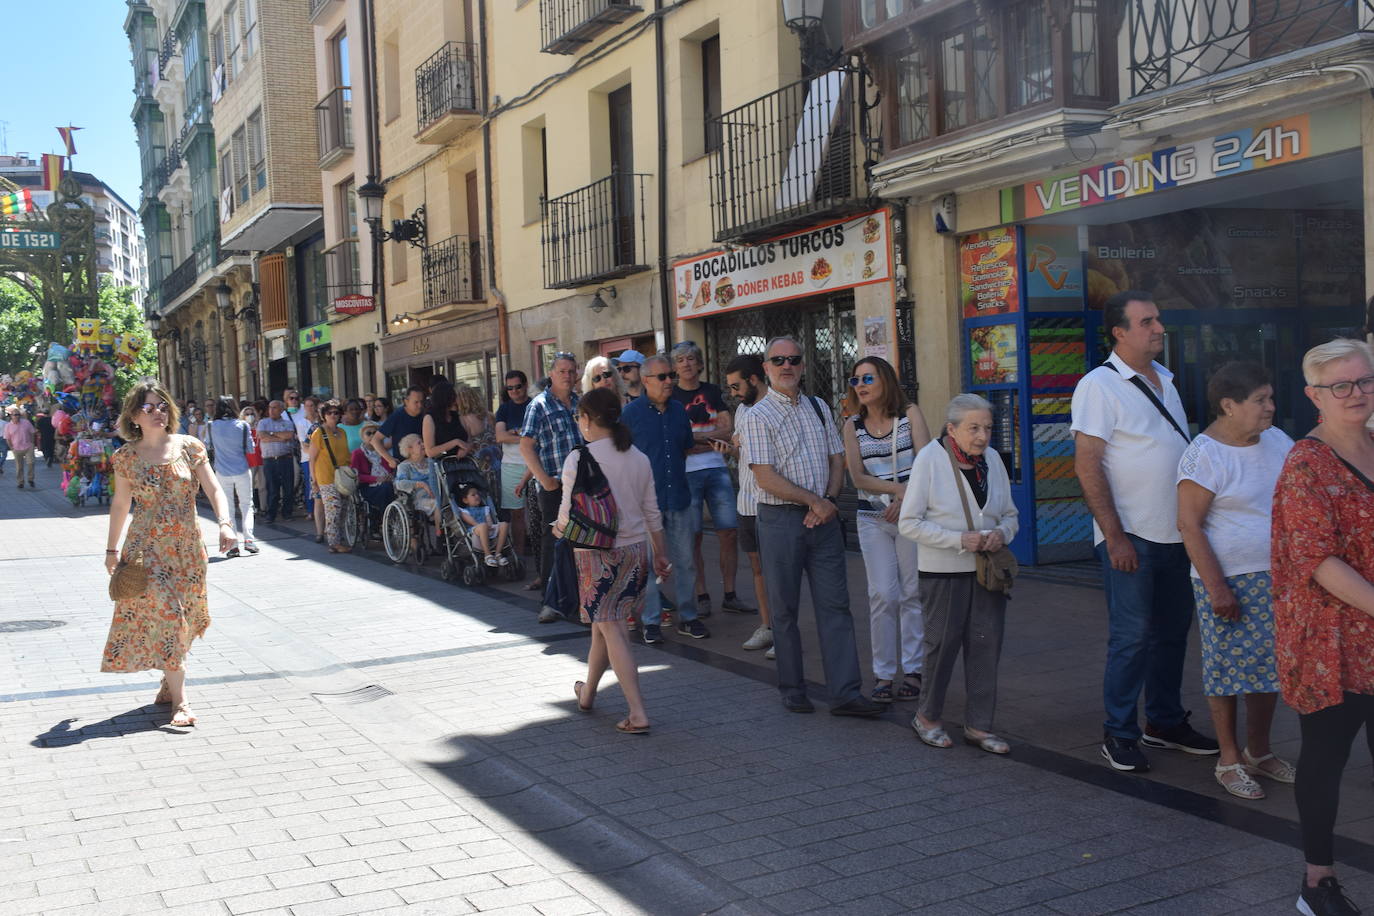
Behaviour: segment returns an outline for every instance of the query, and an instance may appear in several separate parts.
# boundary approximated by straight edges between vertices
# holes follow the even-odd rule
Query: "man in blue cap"
[[[639,351],[632,349],[623,350],[614,360],[625,388],[625,399],[626,405],[638,398],[643,392],[640,373],[645,357]]]

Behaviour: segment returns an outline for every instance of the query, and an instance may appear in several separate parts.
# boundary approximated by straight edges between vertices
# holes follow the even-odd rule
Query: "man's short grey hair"
[[[1319,383],[1321,372],[1328,364],[1354,356],[1362,356],[1374,372],[1374,352],[1366,341],[1350,338],[1338,338],[1312,348],[1304,356],[1302,362],[1302,371],[1307,385],[1315,385]]]
[[[769,340],[766,345],[764,351],[765,359],[775,345],[782,342],[787,342],[796,346],[798,350],[804,353],[805,351],[800,342],[790,335],[780,335]]]
[[[650,375],[657,374],[649,370],[651,366],[659,364],[663,365],[667,371],[671,371],[672,367],[672,363],[667,355],[663,353],[658,353],[646,357],[641,367],[641,375]]]
[[[689,341],[681,341],[672,347],[671,353],[674,360],[681,356],[688,356],[694,358],[700,363],[704,364],[704,357],[703,352],[699,346],[695,342]]]
[[[950,400],[947,405],[945,415],[947,423],[956,426],[960,425],[968,412],[978,410],[984,410],[992,412],[993,408],[992,404],[981,396],[971,393],[961,393]]]

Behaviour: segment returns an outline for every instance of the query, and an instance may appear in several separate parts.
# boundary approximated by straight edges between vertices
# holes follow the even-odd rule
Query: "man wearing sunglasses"
[[[809,583],[832,715],[875,717],[885,708],[863,695],[854,623],[849,604],[845,550],[835,501],[843,483],[844,449],[828,408],[820,400],[801,393],[804,358],[799,344],[789,336],[770,340],[765,352],[770,391],[750,409],[742,434],[742,445],[759,489],[757,523],[760,558],[764,563],[782,703],[789,712],[814,713],[814,707],[807,697],[797,616],[803,574]]]
[[[643,388],[641,380],[641,368],[646,358],[638,350],[628,349],[620,353],[615,359],[616,369],[619,373],[626,392],[626,404],[631,403],[643,393]]]
[[[573,389],[578,377],[578,359],[570,352],[559,352],[554,355],[548,388],[529,402],[521,432],[520,450],[526,466],[540,486],[537,495],[542,519],[539,582],[547,583],[553,561],[555,538],[552,532],[552,523],[558,516],[562,498],[561,485],[562,468],[569,454],[583,442],[575,416],[578,399]],[[546,606],[540,612],[539,623],[550,623],[559,619],[558,612]]]
[[[673,396],[675,375],[666,356],[656,355],[643,362],[642,379],[645,393],[625,408],[621,420],[630,428],[633,444],[649,458],[670,561],[673,567],[671,582],[676,594],[678,633],[696,639],[708,638],[709,633],[699,619],[694,594],[696,575],[694,544],[697,527],[693,522],[690,487],[687,480],[686,459],[696,443],[686,409]],[[650,580],[643,613],[642,638],[647,645],[661,642],[662,607],[657,581]]]

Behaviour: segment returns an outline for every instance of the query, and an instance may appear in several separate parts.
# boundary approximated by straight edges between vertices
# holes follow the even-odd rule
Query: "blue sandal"
[[[918,674],[906,674],[895,695],[895,699],[899,701],[913,701],[919,699],[922,685],[922,676]]]
[[[888,683],[876,686],[871,693],[871,698],[874,702],[885,703],[891,703],[894,699],[893,686],[890,680]]]

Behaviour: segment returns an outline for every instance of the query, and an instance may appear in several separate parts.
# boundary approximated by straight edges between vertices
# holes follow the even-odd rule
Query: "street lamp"
[[[251,300],[238,310],[234,310],[231,287],[222,279],[214,289],[218,310],[224,322],[231,322],[242,319],[256,320],[258,312]]]
[[[608,303],[603,299],[601,294],[604,292],[608,293],[611,299],[617,299],[617,290],[615,286],[611,285],[597,289],[589,306],[594,313],[599,313],[608,307]]]
[[[374,240],[378,242],[395,241],[408,243],[423,250],[426,246],[427,234],[425,219],[425,208],[423,204],[414,211],[409,219],[393,220],[391,232],[381,229],[382,215],[382,206],[386,191],[385,186],[370,178],[366,183],[356,189],[356,194],[361,203],[364,221],[369,227]]]
[[[180,329],[176,327],[170,327],[163,330],[162,325],[164,320],[159,312],[153,311],[147,317],[147,323],[155,340],[179,340],[180,336]]]
[[[797,35],[800,44],[803,75],[809,77],[827,71],[834,64],[835,56],[825,42],[823,19],[825,0],[781,0],[783,19],[787,27]]]

